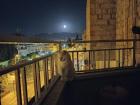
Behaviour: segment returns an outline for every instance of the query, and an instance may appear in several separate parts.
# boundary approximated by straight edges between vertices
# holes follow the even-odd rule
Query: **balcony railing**
[[[77,72],[92,70],[96,71],[100,69],[105,70],[103,69],[109,68],[126,67],[135,65],[133,63],[133,62],[128,62],[125,57],[128,53],[127,52],[129,51],[133,53],[133,48],[117,48],[115,49],[103,49],[93,50],[89,50],[83,51],[85,50],[73,51],[69,51],[70,55],[71,53],[72,60],[75,65],[74,65]],[[84,59],[81,59],[82,55],[83,56],[86,55],[88,56]],[[99,54],[103,54],[102,55],[101,59],[98,58]],[[111,53],[115,54],[117,55],[111,55]],[[115,59],[114,56],[118,56]],[[132,60],[133,61],[133,57]]]
[[[97,71],[104,70],[108,68],[116,68],[131,67],[136,65],[137,58],[136,60],[136,54],[139,54],[139,46],[135,46],[139,44],[139,40],[134,40],[130,39],[128,40],[103,40],[91,41],[71,42],[71,46],[72,45],[76,48],[68,49],[68,50],[71,56],[72,61],[74,65],[76,71],[79,72],[86,72],[90,70],[91,71]],[[78,48],[81,46],[85,46],[81,48],[83,49]],[[76,46],[78,47],[75,47]]]
[[[55,83],[59,77],[59,76],[56,75],[55,58],[53,54],[51,55],[38,58],[37,58],[31,61],[25,62],[21,64],[17,64],[13,66],[3,69],[0,70],[0,105],[26,105],[39,103],[43,96],[47,94],[51,88]],[[58,42],[56,43],[60,45],[59,46],[58,50],[62,49],[63,50],[68,50],[71,56],[72,61],[74,65],[76,72],[96,71],[103,71],[104,69],[111,68],[117,68],[135,66],[136,62],[135,56],[136,52],[136,41],[140,41],[138,40],[102,40],[100,41],[86,41],[64,42]],[[64,48],[60,46],[64,44],[68,44],[69,47],[65,48]]]
[[[55,73],[55,69],[54,56],[53,55],[47,56],[46,56],[39,58],[33,60],[22,64],[18,64],[7,68],[3,69],[0,70],[0,104],[3,105],[27,105],[32,102],[37,103],[41,99],[43,94],[43,90],[45,90],[45,94],[47,91],[48,93],[51,88],[51,87],[58,77],[57,77]]]

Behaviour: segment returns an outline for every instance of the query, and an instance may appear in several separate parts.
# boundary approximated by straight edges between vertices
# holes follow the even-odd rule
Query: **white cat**
[[[61,76],[61,80],[68,81],[69,81],[73,80],[75,72],[74,66],[71,60],[70,54],[66,51],[61,51],[57,53],[56,58],[56,70],[57,68],[56,73],[59,74]]]

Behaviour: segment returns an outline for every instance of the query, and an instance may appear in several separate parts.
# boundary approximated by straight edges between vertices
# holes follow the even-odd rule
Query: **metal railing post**
[[[40,69],[39,60],[37,63],[36,75],[37,77],[37,86],[38,98],[40,98],[41,94],[41,88],[40,75]]]
[[[37,85],[37,81],[36,68],[36,63],[35,63],[31,66],[33,66],[33,72],[34,84],[35,97],[35,102],[37,102],[38,98]]]
[[[104,70],[106,67],[106,51],[105,49],[103,53],[105,54],[103,54],[104,56]]]
[[[15,79],[16,87],[17,101],[17,105],[22,105],[22,98],[21,89],[20,76],[20,69],[17,69],[15,72]]]
[[[52,55],[50,59],[51,59],[51,81],[54,75],[54,61]]]
[[[93,68],[95,71],[96,67],[96,53],[97,52],[93,51]]]
[[[89,65],[88,63],[89,67],[89,71],[91,69],[90,65],[91,67],[91,54],[89,50],[89,63],[88,61]]]
[[[74,65],[74,52],[72,52],[72,61]]]
[[[77,51],[77,71],[79,71],[79,53]]]
[[[47,75],[48,77],[47,72],[47,63],[45,58],[44,63],[44,67],[45,65],[44,70],[44,80],[45,88],[47,88]]]
[[[125,51],[126,50],[122,49],[122,67],[126,66],[125,65]]]
[[[27,89],[27,85],[26,72],[26,68],[25,66],[23,70],[21,70],[22,76],[22,82],[23,86],[22,84],[23,88],[23,93],[24,105],[28,105],[28,96]]]
[[[118,65],[120,69],[121,65],[121,58],[120,60],[121,53],[120,55],[121,51],[119,48],[118,53]]]
[[[48,62],[48,58],[45,60],[47,60],[46,65],[46,71],[47,75],[46,73],[47,77],[47,81],[46,79],[47,86],[49,83],[49,71],[48,64],[49,66]]]
[[[110,68],[110,59],[111,61],[110,56],[110,49],[108,52],[108,68]]]
[[[133,45],[133,66],[137,65],[136,64],[136,35],[134,33]]]

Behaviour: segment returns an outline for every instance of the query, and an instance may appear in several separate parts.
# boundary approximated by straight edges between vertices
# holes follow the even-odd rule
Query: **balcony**
[[[139,93],[140,93],[139,89],[140,85],[138,81],[139,81],[139,67],[137,67],[138,63],[139,49],[137,45],[139,40],[135,40],[129,39],[131,40],[108,40],[88,41],[66,42],[48,42],[53,43],[58,46],[57,50],[67,50],[70,55],[75,68],[76,75],[73,81],[67,82],[61,81],[60,76],[56,74],[56,69],[55,54],[57,51],[53,54],[33,59],[33,60],[11,66],[0,70],[0,105],[102,105],[104,101],[104,105],[121,105],[114,99],[109,97],[117,97],[114,89],[119,88],[118,92],[124,90],[124,97],[117,95],[123,98],[120,101],[125,103],[122,105],[132,105],[132,103],[138,102]],[[70,47],[68,48],[62,47],[67,43]],[[105,97],[106,91],[110,93],[107,97]],[[129,103],[129,97],[131,101]],[[113,104],[114,101],[117,104]]]

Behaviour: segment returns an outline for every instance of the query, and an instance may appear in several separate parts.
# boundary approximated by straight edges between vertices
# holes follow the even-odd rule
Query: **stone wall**
[[[135,11],[134,13],[135,8],[134,4],[135,4],[134,0],[117,0],[117,6],[116,4],[117,9],[116,16],[116,37],[117,41],[119,39],[133,39],[132,28],[134,26],[135,22],[134,19],[135,21]],[[125,60],[125,65],[130,64],[134,63],[133,62],[133,55],[132,57],[133,53],[132,55],[133,52],[130,50],[126,50],[128,51],[124,51],[125,55],[121,60],[122,62],[122,59]],[[117,48],[121,48],[122,46],[122,48],[127,47],[125,48],[132,47],[133,47],[133,42],[120,42],[122,43],[117,43],[116,46]],[[122,56],[123,51],[121,54]]]
[[[135,14],[134,10],[135,10],[134,4],[134,0],[117,0],[117,4],[116,7],[117,5],[116,20],[116,39],[132,39],[133,37],[132,30],[131,32],[132,28],[132,27],[135,23]]]
[[[113,39],[129,39],[133,38],[132,31],[132,26],[135,25],[140,26],[140,0],[87,0],[87,4],[86,23],[86,39],[84,40],[88,40]]]
[[[135,26],[135,25],[140,27],[140,0],[117,0],[117,7],[116,22],[116,39],[133,39],[134,37],[133,33],[132,32],[132,27]],[[140,51],[140,44],[138,41],[137,43],[136,58],[137,63],[140,63],[140,53],[139,55]],[[117,47],[123,46],[123,47],[127,46],[125,47],[130,47],[134,44],[130,43],[121,43],[117,44]],[[130,55],[132,55],[131,52],[127,52],[129,57],[128,58],[127,60],[130,62],[132,58]],[[136,39],[140,38],[140,35],[137,35]]]
[[[117,5],[116,20],[116,38],[119,39],[128,39],[133,38],[133,35],[131,29],[132,31],[132,26],[137,25],[135,26],[140,26],[140,0],[117,0]]]
[[[85,36],[84,40],[111,40],[116,38],[116,0],[87,0],[87,4],[86,21],[86,38]],[[110,48],[115,48],[115,43],[93,43],[91,44],[86,44],[86,49],[93,49]],[[103,52],[98,52],[97,56],[96,57],[97,60],[101,60],[105,57],[103,57]],[[115,59],[114,52],[111,52],[111,59]]]
[[[114,39],[115,37],[115,29],[116,31],[115,27],[116,29],[115,23],[116,25],[116,3],[115,1],[117,0],[91,0],[91,23],[92,21],[91,26],[91,38],[96,40],[105,39]]]
[[[87,13],[86,17],[87,22],[86,27],[86,35],[85,40],[103,40],[122,39],[133,39],[134,37],[133,33],[132,32],[132,28],[134,25],[139,26],[140,26],[140,0],[87,0]],[[126,47],[132,47],[134,43],[130,42],[123,42],[121,43],[116,43],[118,44],[111,43],[105,44],[107,43],[97,44],[87,44],[86,47],[88,49],[108,48],[112,48],[117,47],[117,48]],[[132,58],[133,58],[132,53],[134,52],[130,51],[125,51],[125,53],[126,53],[124,58],[129,64],[133,61]],[[136,58],[138,63],[140,58],[139,52],[140,54],[140,43],[137,43],[137,49],[138,47]],[[140,35],[137,35],[137,38],[140,38]],[[116,52],[116,57],[117,59],[118,55]]]
[[[116,0],[87,0],[87,14],[86,21],[87,19],[86,30],[86,36],[87,36],[85,40],[108,40],[115,39],[116,33]],[[101,45],[99,44],[92,44],[91,43],[90,48],[94,48],[100,46],[101,48]],[[107,44],[107,46],[112,47]]]
[[[140,28],[140,0],[136,0],[136,9],[135,7],[136,11],[135,10],[136,17],[136,26],[139,26]],[[137,59],[136,58],[137,63],[139,63],[140,65],[140,42],[137,42],[137,53],[136,57]],[[137,35],[137,39],[140,39],[140,35]]]
[[[136,15],[136,25],[139,26],[140,26],[140,0],[137,0],[136,3],[136,13],[135,11]]]

